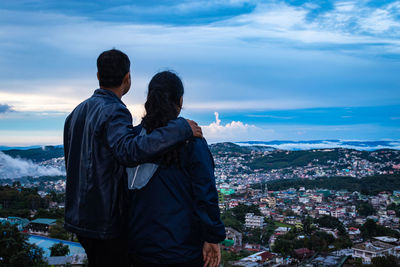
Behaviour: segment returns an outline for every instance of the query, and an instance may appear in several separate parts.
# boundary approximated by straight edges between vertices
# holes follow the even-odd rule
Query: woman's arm
[[[218,204],[218,194],[215,183],[214,168],[214,164],[212,156],[205,139],[195,138],[191,159],[190,173],[192,180],[192,186],[196,212],[200,219],[201,223],[201,233],[203,240],[209,243],[217,243],[222,242],[225,238],[225,228],[220,218],[220,212]]]

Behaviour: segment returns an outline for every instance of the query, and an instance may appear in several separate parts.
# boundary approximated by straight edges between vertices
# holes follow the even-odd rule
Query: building
[[[353,253],[352,257],[357,258],[361,258],[364,264],[370,264],[372,259],[372,258],[384,256],[392,254],[396,253],[395,252],[395,248],[396,246],[386,243],[379,241],[368,241],[358,244],[357,244],[352,247]]]
[[[51,266],[64,266],[79,267],[84,266],[86,258],[86,254],[75,254],[77,255],[67,256],[55,256],[47,257],[46,259],[47,263]]]
[[[333,254],[321,253],[317,255],[310,261],[309,261],[307,265],[312,266],[316,266],[333,267],[342,266],[346,260],[347,260],[348,256],[341,256]]]
[[[43,234],[47,234],[51,226],[55,225],[56,224],[56,220],[54,219],[38,218],[30,222],[26,227],[28,231],[32,233]]]
[[[29,224],[29,220],[24,218],[16,217],[11,217],[11,216],[7,218],[0,218],[0,223],[7,223],[7,222],[11,224],[12,225],[16,225],[16,226],[20,232],[21,231]]]
[[[256,267],[259,266],[271,266],[267,264],[269,263],[273,263],[276,256],[276,255],[266,251],[263,251],[256,253],[242,259],[233,263],[232,265],[235,266]]]
[[[245,219],[245,227],[248,228],[262,228],[264,225],[264,217],[262,216],[257,216],[253,214],[255,213],[247,213]]]
[[[220,191],[218,191],[218,200],[219,204],[223,204],[224,202],[224,194]]]
[[[299,259],[303,259],[308,258],[314,255],[315,252],[312,250],[307,249],[309,248],[298,248],[300,249],[295,249],[294,252],[297,258]]]
[[[226,232],[226,239],[229,240],[233,240],[233,246],[240,247],[242,246],[242,233],[230,227],[227,227],[225,228]]]

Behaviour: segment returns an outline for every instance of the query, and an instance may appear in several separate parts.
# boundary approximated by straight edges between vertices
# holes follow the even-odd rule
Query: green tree
[[[345,227],[343,225],[337,218],[327,215],[325,215],[318,219],[316,219],[316,224],[317,222],[319,226],[338,230],[340,235],[346,235]]]
[[[11,225],[8,223],[4,224],[0,224],[0,266],[16,267],[19,266],[47,266],[44,260],[43,255],[43,250],[35,245],[28,243],[28,239],[27,236],[19,232],[16,226]]]
[[[375,214],[376,211],[375,210],[371,204],[367,202],[362,201],[357,204],[357,212],[362,216],[367,216]]]
[[[58,219],[56,222],[56,224],[51,226],[49,230],[49,235],[50,237],[65,240],[70,240],[71,238],[71,233],[67,232],[64,228],[63,225],[63,221],[62,219]]]
[[[63,256],[68,255],[69,251],[70,253],[69,247],[68,245],[64,245],[64,244],[60,242],[61,243],[57,243],[50,247],[51,255],[52,256]]]
[[[264,246],[268,246],[268,242],[270,237],[273,233],[273,228],[271,231],[271,228],[267,227],[263,228],[256,228],[248,230],[244,236],[243,234],[243,241],[244,243],[248,243],[259,244]]]
[[[245,217],[247,213],[254,213],[254,215],[261,216],[262,216],[258,206],[256,205],[251,205],[239,204],[239,205],[231,209],[234,215],[240,222],[245,223]]]
[[[400,237],[400,233],[394,230],[389,229],[384,226],[376,224],[376,222],[372,220],[368,219],[364,224],[364,225],[360,227],[361,234],[364,239],[368,239],[377,236],[384,236],[384,235],[398,238]]]
[[[239,205],[235,207],[224,212],[221,216],[222,221],[224,222],[225,226],[234,228],[235,229],[241,232],[244,228],[245,218],[246,213],[254,213],[255,215],[262,216],[258,206],[256,205],[249,205],[239,204]]]
[[[394,267],[398,267],[400,266],[400,262],[399,259],[392,255],[389,255],[385,257],[378,257],[372,258],[371,262],[373,267],[378,267],[387,266]]]
[[[303,230],[304,234],[309,235],[311,235],[313,230],[315,227],[313,225],[313,221],[311,217],[308,216],[306,217],[302,220],[303,228]]]

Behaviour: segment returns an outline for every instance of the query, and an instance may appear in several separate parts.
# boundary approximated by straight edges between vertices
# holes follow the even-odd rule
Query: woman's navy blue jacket
[[[129,252],[137,256],[146,262],[170,264],[186,262],[202,256],[202,248],[204,241],[212,243],[219,243],[225,239],[225,228],[220,218],[220,213],[218,205],[218,194],[216,189],[214,173],[214,161],[205,139],[192,138],[179,148],[180,158],[180,164],[168,166],[160,165],[156,172],[145,187],[139,190],[129,192],[129,213],[128,217],[129,225]],[[141,132],[141,125],[135,128]]]

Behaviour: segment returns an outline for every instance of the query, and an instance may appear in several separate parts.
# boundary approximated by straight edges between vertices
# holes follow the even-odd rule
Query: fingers
[[[203,135],[201,127],[196,127],[196,129],[194,133],[194,136],[199,138],[203,138]]]
[[[201,126],[200,128],[196,122],[189,119],[186,119],[188,123],[192,130],[193,136],[201,138],[203,137],[202,131]]]
[[[211,260],[211,256],[210,253],[211,251],[207,242],[205,242],[203,246],[203,256],[204,266],[202,267],[207,267],[209,264]]]
[[[217,254],[217,265],[215,266],[219,266],[221,261],[221,252],[220,247]]]
[[[217,260],[217,259],[216,255],[213,255],[212,267],[218,267]]]
[[[212,266],[208,264],[211,264],[212,257],[208,254],[210,253],[206,253],[206,255],[204,257],[204,267],[210,266]]]

